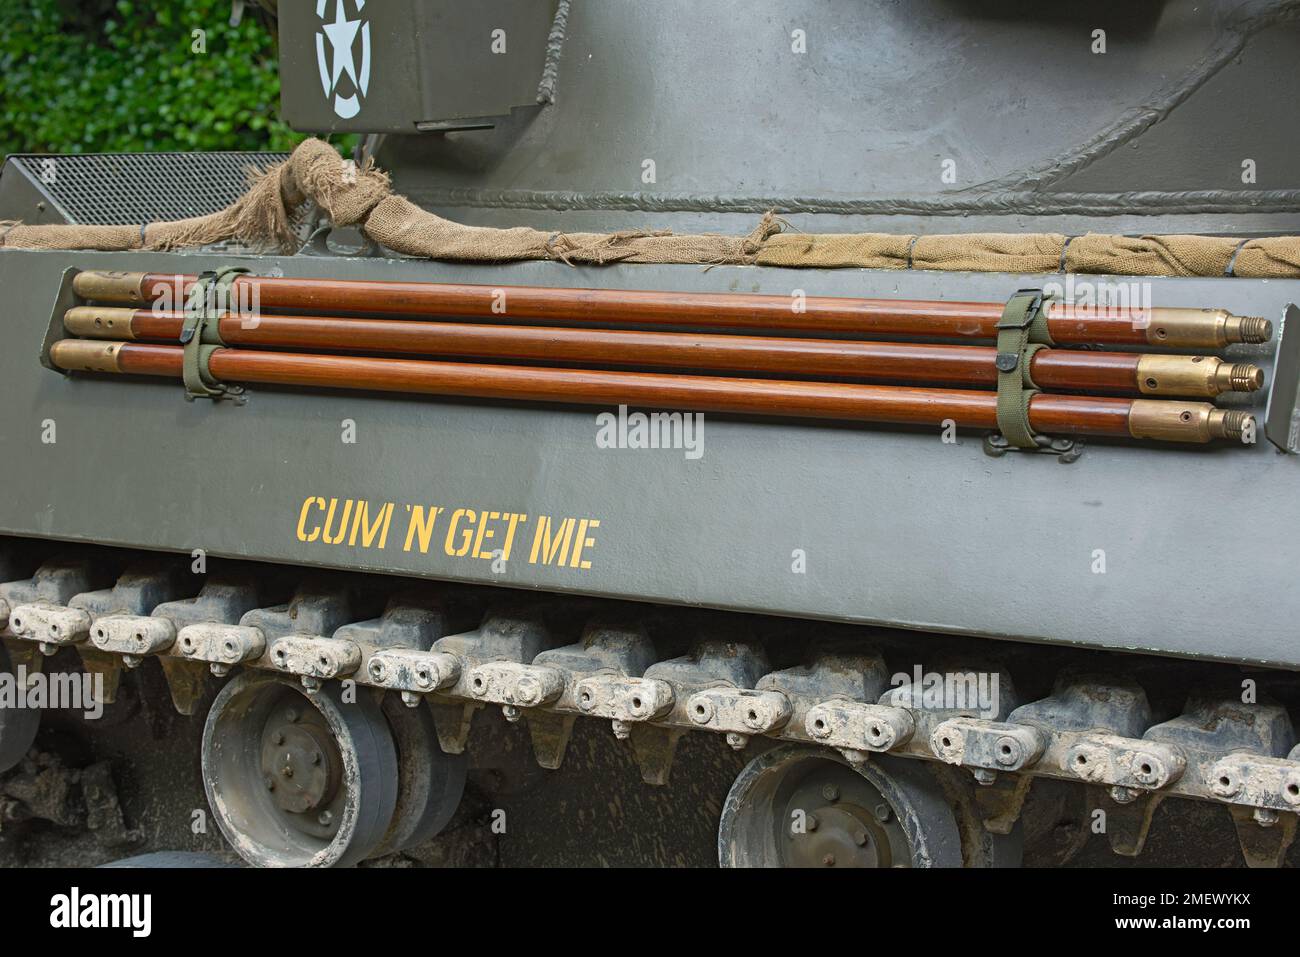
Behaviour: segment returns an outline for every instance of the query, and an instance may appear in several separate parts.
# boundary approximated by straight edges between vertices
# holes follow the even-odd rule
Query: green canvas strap
[[[226,267],[220,270],[203,272],[190,291],[186,302],[180,341],[183,347],[183,379],[186,391],[186,399],[190,401],[197,397],[220,398],[228,392],[228,388],[212,375],[209,366],[212,354],[225,344],[220,336],[219,321],[230,301],[233,282],[241,274],[248,273],[247,269],[240,267]]]
[[[999,429],[1010,444],[1020,448],[1036,448],[1045,441],[1033,431],[1029,421],[1029,404],[1038,389],[1031,376],[1031,359],[1036,352],[1052,342],[1047,326],[1045,305],[1047,301],[1041,290],[1025,289],[1016,292],[1007,302],[997,326],[997,420]]]

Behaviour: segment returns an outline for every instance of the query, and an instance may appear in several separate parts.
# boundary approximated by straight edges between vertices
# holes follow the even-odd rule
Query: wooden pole
[[[669,326],[734,332],[753,330],[931,338],[994,339],[1004,303],[872,299],[620,290],[240,276],[233,281],[232,298],[247,310],[409,316],[419,318],[460,317],[513,322],[556,322],[602,326]],[[1154,345],[1176,348],[1218,348],[1234,342],[1264,342],[1271,336],[1271,324],[1260,318],[1233,316],[1223,310],[1179,309],[1094,309],[1054,303],[1049,306],[1047,327],[1056,343]],[[183,302],[195,276],[87,271],[74,276],[74,291],[85,300],[141,306]]]
[[[948,421],[961,428],[996,429],[996,396],[994,392],[580,370],[442,362],[421,360],[284,353],[222,348],[212,352],[209,369],[221,381],[525,401],[666,409],[943,427]],[[1032,398],[1028,415],[1033,428],[1042,433],[1117,436],[1203,442],[1241,434],[1247,414],[1216,409],[1205,403],[1097,397],[1075,397],[1039,393]],[[183,373],[181,346],[63,339],[51,348],[51,361],[61,369],[178,378]]]
[[[252,318],[225,317],[218,322],[220,335],[227,345],[498,359],[845,378],[890,383],[936,383],[987,388],[997,386],[996,349],[986,346],[919,344],[590,329],[265,314]],[[1041,388],[1061,391],[1211,397],[1228,390],[1251,391],[1262,386],[1262,372],[1255,366],[1227,363],[1217,357],[1161,356],[1077,350],[1040,349],[1031,359],[1031,376]],[[178,342],[181,335],[184,313],[108,307],[76,307],[66,312],[65,327],[70,333],[94,338]]]

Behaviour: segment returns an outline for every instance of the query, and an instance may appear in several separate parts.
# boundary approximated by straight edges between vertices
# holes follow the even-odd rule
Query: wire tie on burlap
[[[1067,273],[1067,253],[1070,244],[1077,236],[1067,236],[1063,244],[1061,251],[1058,268],[1058,272],[1063,273]]]
[[[1235,277],[1235,264],[1239,256],[1245,245],[1252,240],[1248,238],[1240,241],[1234,250],[1225,268],[1225,276],[1230,277]]]

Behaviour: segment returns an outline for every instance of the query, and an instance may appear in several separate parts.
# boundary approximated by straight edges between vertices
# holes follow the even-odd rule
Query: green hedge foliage
[[[275,38],[265,22],[249,9],[239,27],[229,27],[230,0],[0,0],[0,152],[61,152],[289,149],[303,138],[278,121],[279,87]]]

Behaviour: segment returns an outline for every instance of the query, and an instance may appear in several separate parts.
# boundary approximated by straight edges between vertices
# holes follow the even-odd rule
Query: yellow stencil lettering
[[[599,520],[584,520],[580,523],[570,562],[570,567],[588,569],[592,566],[590,560],[580,560],[583,549],[595,546],[594,538],[586,536],[587,531],[597,529],[600,524]]]
[[[297,527],[297,538],[303,542],[313,542],[321,535],[321,528],[319,522],[314,525],[309,533],[305,530],[309,509],[317,508],[323,511],[325,506],[324,499],[319,497],[308,497],[303,502]]]
[[[502,548],[502,560],[509,561],[513,543],[518,523],[527,521],[527,515],[520,513],[506,513],[505,517],[508,519],[508,525]]]
[[[462,537],[461,544],[454,548],[452,542],[462,518],[466,519],[469,525],[473,525],[477,520],[477,515],[474,510],[462,508],[453,511],[444,545],[444,549],[447,555],[454,557],[460,557],[468,553],[473,536],[472,528],[467,527],[461,530]]]
[[[424,506],[417,505],[411,507],[411,516],[403,548],[404,552],[411,550],[413,538],[418,535],[420,552],[427,554],[430,546],[432,533],[437,516],[444,509],[440,507],[431,507],[426,511]]]
[[[331,498],[324,524],[323,541],[328,544],[340,544],[347,534],[349,521],[354,503],[351,499],[346,500],[344,510],[339,523],[337,535],[331,537],[331,529],[338,500],[335,498]]]
[[[391,517],[392,503],[387,503],[380,508],[372,524],[370,520],[368,501],[362,500],[358,504],[349,540],[349,546],[355,546],[360,532],[362,546],[368,548],[373,546],[382,529],[383,537],[386,540],[388,523]]]
[[[477,533],[474,540],[473,553],[477,558],[491,560],[492,554],[482,552],[482,546],[485,541],[493,538],[496,530],[489,528],[489,522],[499,519],[501,513],[493,511],[481,513]]]
[[[573,518],[565,518],[551,536],[552,522],[549,516],[541,516],[535,535],[529,561],[533,564],[537,563],[540,553],[543,564],[551,564],[558,554],[558,564],[563,565],[567,558],[573,531]]]

